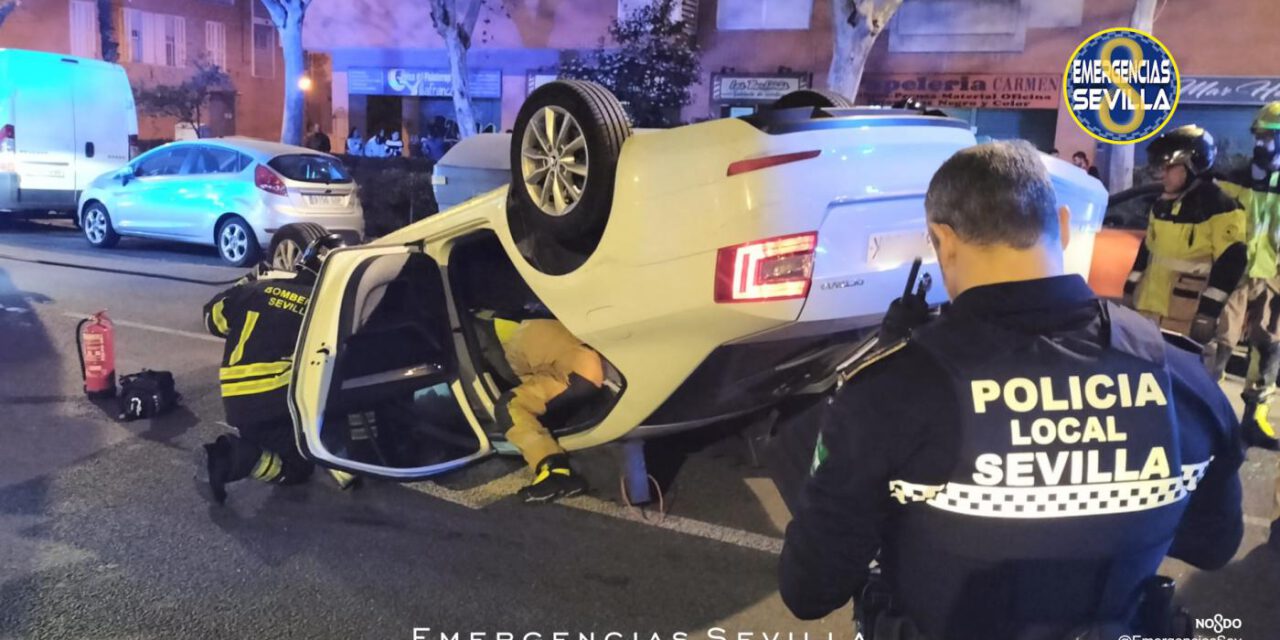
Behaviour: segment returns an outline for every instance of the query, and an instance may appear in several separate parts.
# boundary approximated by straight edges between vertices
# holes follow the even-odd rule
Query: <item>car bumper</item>
[[[274,233],[280,228],[288,224],[305,223],[319,224],[329,231],[338,234],[349,244],[358,244],[363,241],[365,227],[363,213],[360,207],[348,212],[331,213],[307,211],[285,206],[273,206],[264,213],[262,224],[253,226],[261,246],[268,246]]]

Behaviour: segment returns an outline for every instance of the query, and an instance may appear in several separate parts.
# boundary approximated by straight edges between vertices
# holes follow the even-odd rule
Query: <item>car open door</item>
[[[398,480],[412,480],[446,472],[488,455],[492,449],[459,385],[457,346],[452,333],[443,276],[434,260],[414,246],[340,248],[327,257],[308,308],[295,355],[295,368],[290,397],[299,450],[310,459],[334,468]]]

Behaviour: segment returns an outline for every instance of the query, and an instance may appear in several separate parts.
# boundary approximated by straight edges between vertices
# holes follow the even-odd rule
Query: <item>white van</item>
[[[102,61],[37,51],[0,49],[0,211],[76,211],[79,193],[99,175],[118,169],[130,160],[138,129],[133,93],[123,67]]]

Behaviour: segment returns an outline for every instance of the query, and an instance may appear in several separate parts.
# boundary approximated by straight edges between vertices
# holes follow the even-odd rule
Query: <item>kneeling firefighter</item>
[[[602,357],[571,333],[560,321],[552,319],[529,319],[518,322],[493,316],[491,312],[482,312],[477,315],[482,321],[481,342],[486,362],[509,378],[518,378],[519,384],[501,396],[497,404],[497,419],[504,428],[507,440],[519,450],[534,474],[533,480],[517,494],[527,503],[549,502],[583,493],[587,488],[586,481],[571,468],[568,455],[543,422],[548,414],[565,415],[593,398],[601,391],[604,380]]]
[[[219,376],[227,423],[236,428],[240,435],[224,435],[202,448],[202,474],[206,474],[209,489],[216,503],[226,502],[226,484],[249,477],[270,483],[288,485],[307,481],[314,465],[300,456],[288,407],[288,389],[292,373],[292,359],[301,326],[323,258],[330,250],[346,245],[339,235],[331,234],[312,241],[301,254],[296,274],[254,272],[208,302],[203,309],[207,331],[226,340]],[[333,470],[329,471],[343,490],[355,484],[357,476]]]
[[[1209,175],[1216,153],[1213,139],[1207,131],[1195,125],[1187,125],[1162,134],[1148,148],[1149,165],[1158,173],[1164,190],[1151,208],[1147,233],[1124,288],[1126,302],[1141,314],[1155,321],[1161,328],[1188,336],[1203,345],[1211,345],[1225,303],[1240,281],[1246,265],[1245,214],[1237,201],[1222,190]]]

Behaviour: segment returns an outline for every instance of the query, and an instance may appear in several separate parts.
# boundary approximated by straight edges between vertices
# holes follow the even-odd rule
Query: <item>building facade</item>
[[[879,103],[911,95],[969,121],[979,135],[995,138],[1024,137],[1045,150],[1056,148],[1065,156],[1082,150],[1092,158],[1107,151],[1077,127],[1063,106],[1060,84],[1067,59],[1081,41],[1104,28],[1129,25],[1135,0],[906,0],[871,53],[858,102]],[[421,131],[425,121],[452,117],[447,58],[441,38],[434,32],[426,3],[403,3],[390,0],[315,1],[307,19],[303,43],[331,68],[331,120],[336,131],[356,126],[366,138],[370,128]],[[702,54],[704,75],[683,115],[687,121],[746,114],[788,91],[807,86],[824,87],[832,55],[832,0],[685,0],[679,9],[691,19]],[[1248,148],[1247,121],[1264,101],[1280,97],[1280,56],[1268,55],[1274,0],[1208,0],[1161,3],[1152,33],[1172,50],[1185,82],[1174,124],[1197,121],[1214,131],[1230,156]],[[564,52],[593,49],[606,35],[610,20],[642,0],[507,0],[497,9],[485,9],[469,57],[478,121],[499,131],[511,126],[522,101],[532,88],[553,77]]]
[[[213,97],[203,124],[207,135],[241,135],[278,140],[283,99],[283,66],[274,28],[257,0],[113,0],[111,18],[119,48],[119,60],[134,87],[180,83],[194,72],[196,62],[204,59],[223,68],[230,76],[233,90]],[[93,58],[102,58],[98,8],[96,0],[30,0],[21,2],[0,28],[1,47],[41,50]],[[145,140],[166,140],[195,134],[178,126],[175,119],[139,113],[139,137]]]

